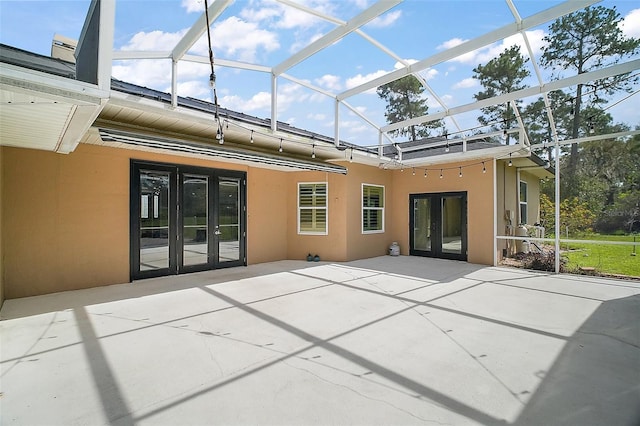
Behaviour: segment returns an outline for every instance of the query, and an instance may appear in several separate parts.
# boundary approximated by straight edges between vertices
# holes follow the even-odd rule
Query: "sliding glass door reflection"
[[[170,193],[169,188],[170,176],[169,172],[149,171],[140,171],[140,178],[140,232],[139,236],[140,242],[140,271],[145,271],[169,268],[169,228],[170,224],[169,213]]]
[[[183,197],[182,222],[183,260],[184,266],[205,264],[209,262],[208,250],[208,222],[209,224],[208,180],[208,176],[190,175],[184,174],[182,178]]]
[[[223,262],[236,261],[240,260],[240,240],[241,214],[240,179],[220,177],[218,183],[219,198],[218,207],[218,212],[219,222],[215,232],[218,237],[219,251],[219,262]]]

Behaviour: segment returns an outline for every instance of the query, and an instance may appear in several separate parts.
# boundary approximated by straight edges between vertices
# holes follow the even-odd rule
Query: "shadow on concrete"
[[[552,367],[546,374],[543,381],[514,424],[525,426],[533,425],[580,426],[622,425],[635,426],[640,425],[640,309],[640,295],[627,297],[604,302],[588,319],[568,341]]]
[[[214,390],[290,358],[301,354],[314,347],[322,348],[336,355],[352,362],[378,375],[418,394],[450,410],[484,425],[507,425],[505,421],[494,417],[425,385],[333,343],[331,341],[377,322],[385,320],[413,308],[412,306],[408,306],[399,311],[339,334],[328,339],[321,339],[273,316],[267,314],[214,290],[203,286],[201,290],[259,319],[277,327],[308,342],[310,345],[277,359],[242,373],[224,382],[206,388],[165,405],[135,419],[136,421],[147,420],[152,416],[186,402],[191,399]]]
[[[430,304],[433,300],[417,300],[376,290],[354,287],[347,284],[310,276],[307,278],[324,281],[320,287],[340,285],[394,299],[405,304],[403,308],[393,313],[326,339],[320,338],[251,306],[259,301],[242,302],[207,286],[217,283],[260,274],[298,271],[302,268],[319,265],[300,262],[288,262],[265,269],[254,269],[250,275],[245,267],[237,274],[202,275],[199,280],[186,280],[173,289],[164,282],[159,286],[126,287],[128,291],[83,296],[72,303],[81,339],[101,401],[104,413],[109,422],[127,425],[150,420],[154,415],[172,408],[200,395],[206,394],[292,357],[298,356],[314,347],[322,348],[473,421],[487,425],[503,425],[508,423],[482,411],[349,350],[335,344],[335,339],[419,306],[427,306],[485,321],[489,318]],[[112,335],[97,337],[84,306],[109,300],[117,300],[176,290],[182,288],[198,288],[208,295],[226,302],[230,306],[219,309],[238,309],[306,341],[308,345],[290,353],[193,393],[141,415],[133,416],[112,371],[99,340]],[[519,425],[640,425],[640,295],[603,302],[569,339],[556,360],[513,424]],[[421,274],[423,278],[446,280],[454,275],[455,264],[445,273],[441,271],[430,274],[427,266]],[[377,268],[358,263],[352,266],[393,273],[403,266],[398,262],[390,266],[378,264]],[[457,272],[459,277],[481,267],[472,265]],[[536,331],[527,327],[499,321],[499,324],[529,331]],[[471,288],[465,287],[434,299],[444,297]],[[479,285],[484,281],[475,280],[471,287]],[[295,292],[308,291],[319,287],[312,287]],[[563,338],[549,333],[542,333],[551,337]],[[33,315],[28,310],[20,316]],[[157,323],[142,327],[158,327]],[[193,316],[206,314],[201,311]],[[166,323],[179,320],[174,318]]]
[[[6,300],[0,312],[0,320],[6,320],[15,319],[81,307],[149,296],[200,287],[206,285],[213,285],[260,276],[265,276],[323,265],[328,262],[281,261],[242,267],[227,268],[181,275],[173,275],[136,281],[129,283],[117,284],[48,294],[15,299]],[[12,309],[14,303],[19,307]]]
[[[121,425],[126,426],[134,424],[129,407],[123,394],[114,376],[104,351],[96,334],[85,308],[75,308],[74,312],[82,344],[90,369],[95,386],[100,399],[103,412],[111,425],[115,420]]]

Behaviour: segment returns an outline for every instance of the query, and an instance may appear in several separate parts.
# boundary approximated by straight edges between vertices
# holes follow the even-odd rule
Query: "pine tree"
[[[391,124],[409,119],[426,115],[428,111],[427,99],[422,96],[424,88],[418,79],[412,75],[408,75],[397,80],[378,87],[377,92],[378,96],[387,102],[385,115],[387,122]],[[413,125],[390,132],[394,136],[408,136],[409,140],[413,141],[430,135],[430,129],[442,127],[441,121],[436,121],[418,125]]]
[[[529,59],[523,57],[518,46],[514,45],[501,53],[498,57],[491,60],[485,65],[480,64],[473,70],[475,79],[479,80],[484,89],[473,96],[477,100],[483,100],[525,88],[524,80],[530,75],[530,71],[524,66]],[[482,125],[490,125],[493,130],[507,130],[515,124],[516,118],[514,112],[509,104],[495,105],[482,108],[483,115],[477,118]],[[509,144],[508,137],[505,144]]]
[[[630,57],[638,51],[640,46],[640,39],[625,38],[619,25],[622,19],[616,9],[598,6],[587,8],[559,18],[550,25],[548,34],[542,39],[546,42],[541,59],[541,66],[555,70],[571,70],[575,73],[581,74],[614,64],[626,57]],[[624,74],[589,83],[587,92],[584,84],[578,85],[572,107],[573,113],[573,121],[571,129],[571,137],[575,139],[583,135],[581,128],[595,128],[596,117],[583,117],[582,113],[586,105],[593,108],[604,101],[604,96],[610,95],[620,90],[628,90],[633,83],[627,74]],[[568,165],[567,176],[573,176],[578,162],[578,144],[572,144]],[[563,77],[558,73],[557,78]]]

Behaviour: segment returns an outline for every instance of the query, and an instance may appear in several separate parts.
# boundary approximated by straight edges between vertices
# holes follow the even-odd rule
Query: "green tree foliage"
[[[542,39],[546,42],[541,59],[542,67],[554,70],[571,70],[575,73],[580,74],[602,68],[617,63],[622,59],[634,55],[639,49],[640,39],[625,38],[619,25],[622,19],[616,9],[599,6],[586,8],[559,18],[550,25],[548,34]],[[577,86],[576,95],[573,99],[573,121],[570,134],[573,139],[586,134],[580,130],[585,128],[584,121],[589,129],[597,116],[583,114],[583,103],[586,99],[586,106],[594,107],[603,101],[604,96],[612,94],[620,90],[628,90],[634,81],[624,74],[589,83],[588,92],[582,84]],[[578,144],[573,144],[571,150],[567,170],[568,179],[573,180],[578,162]],[[570,185],[568,190],[573,190],[575,185]],[[558,72],[557,78],[562,77]]]
[[[593,222],[583,228],[584,233],[590,229],[602,233],[625,232],[636,232],[640,230],[640,152],[640,135],[633,138],[621,138],[587,142],[582,143],[581,155],[576,170],[576,196],[564,197],[560,208],[572,208],[570,203],[565,204],[566,200],[582,199],[581,204],[593,214]],[[554,181],[541,183],[541,191],[546,202],[554,197]],[[544,218],[548,223],[553,223],[553,205],[541,205],[541,210],[546,211]],[[609,125],[605,127],[607,134],[625,130],[627,126],[623,124]],[[566,163],[568,157],[563,156],[560,164]],[[563,188],[566,181],[564,173],[562,178]],[[573,221],[574,226],[580,222]]]
[[[423,96],[424,88],[418,79],[412,75],[408,75],[395,81],[388,83],[377,88],[377,93],[380,98],[384,99],[387,103],[385,115],[387,122],[391,124],[409,119],[426,115],[428,111],[427,98]],[[423,137],[429,137],[432,129],[443,127],[442,122],[438,120],[432,122],[409,126],[391,132],[392,136],[408,136],[409,140],[413,141]]]
[[[576,197],[572,197],[561,200],[560,207],[560,232],[565,237],[567,230],[570,236],[577,236],[593,231],[592,227],[596,216],[589,208],[587,204]],[[540,198],[541,220],[547,234],[555,234],[555,203],[545,194],[541,194]]]
[[[593,164],[584,164],[589,168],[598,166],[600,180],[605,183],[603,192],[604,202],[598,212],[595,228],[598,232],[609,233],[622,231],[627,232],[640,232],[640,134],[624,140],[611,140],[603,141],[600,146],[593,147],[589,146],[583,148],[584,152],[581,156],[581,159],[589,158]]]
[[[473,70],[475,79],[479,80],[484,89],[473,96],[477,100],[486,99],[525,88],[524,80],[531,74],[525,65],[529,59],[522,56],[519,47],[514,45],[501,53],[498,57],[491,60],[485,65],[480,64]],[[493,130],[506,130],[515,125],[516,117],[510,105],[495,105],[482,108],[483,115],[478,117],[479,122],[484,125],[490,125]]]

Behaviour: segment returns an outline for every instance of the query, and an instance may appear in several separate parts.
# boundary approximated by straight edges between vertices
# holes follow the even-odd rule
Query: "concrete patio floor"
[[[545,425],[640,425],[640,282],[548,274],[433,259],[387,256],[341,264],[287,261],[141,281],[127,284],[6,301],[1,312],[1,424],[31,425],[165,424],[170,425],[331,425],[490,424]]]

